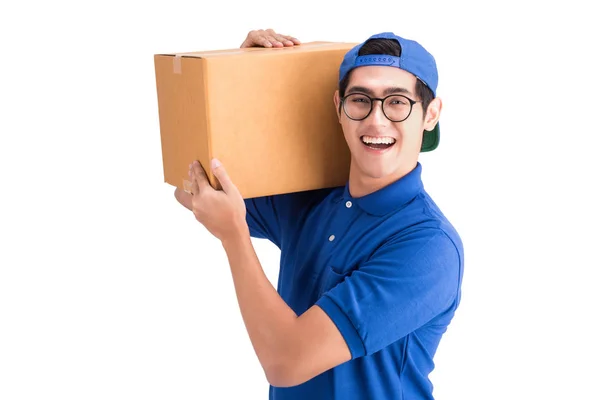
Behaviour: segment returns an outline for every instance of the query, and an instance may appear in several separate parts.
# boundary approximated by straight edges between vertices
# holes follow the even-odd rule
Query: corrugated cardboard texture
[[[194,159],[198,159],[206,170],[213,187],[221,189],[209,168],[209,160],[215,156],[223,162],[232,180],[245,198],[331,187],[344,185],[348,178],[350,155],[339,124],[332,96],[337,88],[338,69],[344,55],[355,44],[344,43],[312,42],[289,48],[263,48],[237,49],[192,53],[155,55],[156,78],[165,182],[184,189],[188,166]]]
[[[157,90],[164,176],[165,181],[184,190],[183,183],[187,176],[187,166],[195,159],[200,160],[203,165],[208,165],[209,153],[206,106],[207,102],[205,84],[203,77],[203,60],[199,59],[194,60],[185,58],[178,60],[186,74],[174,73],[174,57],[155,57],[155,66],[157,81]]]

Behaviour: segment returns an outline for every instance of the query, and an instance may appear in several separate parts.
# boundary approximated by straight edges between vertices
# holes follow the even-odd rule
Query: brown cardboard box
[[[309,190],[344,185],[348,179],[350,154],[337,118],[333,97],[337,84],[339,67],[345,53],[353,47],[354,43],[312,42],[293,47],[236,49],[175,54],[158,54],[154,56],[164,175],[164,182],[189,191],[188,166],[195,159],[199,160],[208,174],[210,183],[214,188],[221,189],[209,166],[209,160],[215,157],[221,160],[233,182],[245,198]]]

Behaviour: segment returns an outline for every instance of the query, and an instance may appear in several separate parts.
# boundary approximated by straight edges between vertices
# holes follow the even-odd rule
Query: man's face
[[[425,126],[423,119],[423,110],[420,102],[414,105],[408,118],[401,122],[392,122],[382,113],[382,102],[375,99],[372,103],[372,110],[366,119],[359,121],[350,119],[345,113],[343,107],[338,115],[351,155],[352,169],[362,178],[371,178],[376,179],[405,174],[413,168],[420,152],[423,131]],[[345,96],[355,93],[365,94],[373,98],[383,98],[393,93],[403,95],[412,100],[419,100],[415,94],[416,76],[398,68],[383,66],[367,66],[357,68],[352,71]],[[341,99],[336,91],[335,101],[338,111]]]

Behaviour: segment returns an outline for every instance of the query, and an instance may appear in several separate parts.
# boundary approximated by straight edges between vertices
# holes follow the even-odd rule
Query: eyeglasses
[[[410,115],[414,104],[419,102],[402,95],[394,94],[381,98],[372,98],[364,94],[358,93],[354,93],[346,96],[342,99],[342,104],[345,114],[351,119],[357,121],[366,119],[372,111],[374,101],[377,100],[381,101],[382,111],[386,118],[393,122],[401,122],[407,119]]]

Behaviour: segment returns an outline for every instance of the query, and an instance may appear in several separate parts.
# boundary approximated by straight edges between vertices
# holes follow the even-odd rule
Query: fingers
[[[209,183],[208,179],[204,170],[200,163],[196,159],[190,166],[190,177],[192,182],[191,187],[192,194],[195,195],[199,193],[209,187],[211,187]]]
[[[199,186],[196,178],[193,172],[190,171],[190,180],[191,178],[190,191],[192,196],[197,195],[199,194],[200,190],[199,191]]]
[[[302,42],[298,39],[294,37],[290,36],[284,36],[295,45],[300,45],[301,43]]]
[[[208,180],[206,173],[198,161],[194,161],[190,166],[191,191],[191,195],[189,195],[182,191],[176,191],[176,197],[180,203],[192,210],[192,200],[191,196],[196,196],[198,194],[209,188],[213,189]],[[211,167],[223,190],[227,194],[237,192],[237,187],[232,182],[225,169],[218,159],[213,159],[211,163]],[[185,195],[190,196],[189,200]]]
[[[289,47],[301,44],[301,43],[298,39],[288,35],[277,34],[273,29],[268,29],[266,30],[256,30],[249,32],[248,36],[241,46],[242,48],[253,47]]]
[[[174,193],[175,197],[179,203],[191,211],[192,211],[192,195],[179,188],[176,188]]]
[[[292,46],[295,44],[284,35],[278,34],[272,29],[268,29],[264,32],[266,33],[266,37],[272,45],[273,47],[277,47]]]
[[[211,165],[213,172],[219,181],[225,193],[228,194],[232,193],[238,189],[235,186],[232,182],[227,173],[224,166],[216,159],[212,159]]]
[[[299,45],[301,44],[300,40],[294,37],[288,35],[276,34],[275,34],[277,39],[282,43],[287,46]]]

